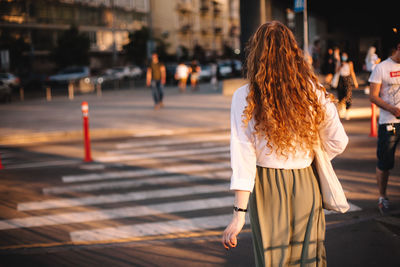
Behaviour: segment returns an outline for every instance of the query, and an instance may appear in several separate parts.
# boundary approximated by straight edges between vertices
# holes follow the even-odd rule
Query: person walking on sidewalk
[[[184,93],[185,92],[186,92],[187,81],[189,74],[189,67],[185,65],[183,61],[180,61],[176,69],[175,78],[177,81],[178,79],[178,85],[180,92]]]
[[[347,120],[351,119],[348,112],[351,106],[352,102],[352,94],[353,86],[358,89],[358,84],[354,70],[353,63],[352,61],[349,61],[348,54],[344,51],[341,56],[341,62],[338,70],[339,74],[339,78],[337,90],[338,98],[339,102],[338,103],[339,116],[342,118],[343,117]]]
[[[197,60],[192,60],[192,62],[190,68],[190,76],[192,91],[197,91],[198,89],[198,84],[199,76],[201,71],[201,67],[200,66],[197,62]]]
[[[369,78],[370,86],[370,100],[380,108],[378,133],[377,154],[378,160],[376,170],[376,175],[379,193],[378,208],[382,214],[386,214],[389,210],[389,201],[386,193],[390,170],[394,167],[395,153],[396,147],[400,140],[400,38],[398,33],[394,44],[396,50],[392,56],[378,64],[374,69]]]
[[[231,163],[232,173],[230,189],[235,191],[233,218],[222,235],[222,244],[227,249],[236,247],[238,243],[237,238],[245,222],[248,201],[250,205],[250,217],[256,266],[326,266],[326,260],[324,243],[325,233],[325,221],[320,190],[316,174],[311,165],[313,158],[313,148],[320,138],[323,146],[331,158],[342,152],[348,143],[348,139],[337,113],[333,96],[328,94],[320,84],[299,47],[292,32],[283,24],[277,21],[262,24],[250,40],[247,49],[247,78],[250,82],[236,91],[232,99],[231,114]]]
[[[163,64],[159,61],[158,54],[153,52],[152,56],[152,60],[150,65],[148,66],[146,76],[146,84],[149,88],[151,85],[153,98],[155,104],[154,109],[156,110],[163,106],[163,86],[165,85],[166,79],[166,70],[164,64]]]

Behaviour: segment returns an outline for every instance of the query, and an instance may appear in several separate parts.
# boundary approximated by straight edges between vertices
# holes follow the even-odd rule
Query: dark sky
[[[328,19],[328,27],[333,30],[340,30],[361,35],[379,35],[390,30],[394,27],[400,28],[400,1],[396,0],[392,1],[388,0],[373,1],[363,0],[337,0],[333,1],[315,0],[308,0],[308,5],[310,12],[324,17]]]

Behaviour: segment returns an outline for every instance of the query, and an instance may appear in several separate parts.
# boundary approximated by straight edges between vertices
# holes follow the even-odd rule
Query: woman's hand
[[[228,250],[237,246],[237,235],[239,234],[243,227],[245,222],[245,213],[243,212],[237,212],[235,211],[233,215],[232,221],[230,223],[226,228],[223,234],[222,239],[222,243],[224,247]]]

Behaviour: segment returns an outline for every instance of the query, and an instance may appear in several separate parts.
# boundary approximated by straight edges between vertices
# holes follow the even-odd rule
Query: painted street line
[[[191,144],[192,147],[190,148],[187,146],[181,146],[185,144],[180,143],[179,142],[178,147],[164,146],[147,146],[143,147],[129,148],[117,150],[110,150],[105,152],[110,156],[117,155],[140,155],[144,153],[158,153],[166,151],[178,151],[192,149],[203,149],[213,147],[219,147],[223,145],[228,146],[230,145],[228,143],[222,144],[224,143],[212,142],[199,142],[201,143]]]
[[[219,179],[228,181],[232,175],[232,171],[217,171],[219,172],[205,173],[199,176],[189,175],[180,175],[168,176],[153,178],[149,178],[134,180],[125,181],[105,182],[100,182],[87,184],[83,184],[67,186],[63,186],[44,188],[43,191],[44,194],[56,194],[76,192],[86,192],[104,190],[113,190],[133,188],[145,185],[162,185],[176,183],[190,182],[203,181],[209,179]]]
[[[139,191],[117,194],[113,194],[76,198],[66,198],[55,200],[50,200],[31,202],[27,202],[18,204],[17,209],[21,211],[32,210],[38,210],[69,207],[116,203],[141,200],[161,198],[181,196],[210,193],[229,191],[229,183],[222,183],[224,184],[208,185],[203,185],[188,187],[182,187],[167,189],[143,191]]]
[[[155,215],[169,213],[189,211],[214,208],[228,207],[232,205],[233,201],[233,197],[212,198],[196,200],[176,202],[143,206],[137,206],[125,208],[100,209],[96,211],[63,213],[54,215],[35,216],[29,217],[5,220],[0,220],[0,230],[5,230],[22,228],[39,227],[53,225],[90,222],[93,221],[108,220],[122,218],[137,217]]]
[[[215,159],[224,159],[228,163],[230,159],[230,153],[228,152],[221,152],[223,153],[218,153],[212,154],[212,159],[209,154],[193,155],[188,155],[184,157],[185,162],[186,161],[191,160],[210,160],[211,162],[215,162]],[[183,159],[181,158],[176,158],[172,157],[170,158],[149,158],[135,161],[135,166],[140,166],[152,164],[158,164],[175,163],[177,164],[182,163]],[[206,164],[208,163],[203,163]]]
[[[170,145],[189,144],[201,142],[220,141],[226,141],[230,140],[230,136],[231,135],[228,134],[224,135],[206,136],[202,137],[190,138],[185,137],[185,139],[160,140],[148,141],[139,142],[141,141],[134,142],[122,143],[116,145],[116,149],[121,149],[134,148],[152,146],[165,146]]]
[[[115,227],[100,228],[92,230],[75,231],[70,233],[71,242],[89,242],[110,240],[117,239],[125,239],[139,237],[159,235],[164,235],[185,232],[206,230],[226,227],[232,218],[231,214],[227,215],[221,215],[204,217],[200,217],[189,219],[175,220],[163,222],[159,222],[138,224]],[[251,223],[247,215],[246,224]]]
[[[230,163],[211,163],[206,165],[202,164],[197,164],[167,167],[159,169],[149,169],[130,171],[122,171],[92,174],[77,175],[63,176],[62,181],[66,183],[79,182],[97,181],[101,180],[118,179],[123,179],[139,177],[148,176],[162,175],[176,173],[181,173],[183,174],[195,172],[200,172],[213,171],[219,169],[225,169],[230,168]]]
[[[60,160],[56,161],[49,161],[39,162],[20,164],[16,164],[4,166],[5,169],[23,169],[28,168],[43,167],[60,166],[76,164],[82,163],[82,160]]]
[[[120,155],[101,157],[97,157],[96,160],[102,162],[113,162],[133,160],[139,160],[151,158],[174,157],[181,156],[204,154],[222,152],[226,152],[230,150],[230,146],[224,146],[222,147],[216,147],[199,149],[185,150],[163,151],[149,153],[129,155]]]
[[[118,239],[122,239],[155,235],[165,235],[175,233],[215,229],[227,226],[232,218],[231,214],[227,215],[221,215],[178,220],[169,221],[163,222],[147,223],[115,227],[103,228],[92,230],[87,230],[71,232],[70,235],[71,241],[75,242],[90,241],[97,241]],[[249,220],[246,218],[246,224],[249,224]]]

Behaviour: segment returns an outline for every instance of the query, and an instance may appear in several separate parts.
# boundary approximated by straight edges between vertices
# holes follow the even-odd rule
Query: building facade
[[[6,34],[16,39],[22,38],[31,46],[31,50],[34,56],[39,58],[48,56],[56,44],[58,38],[62,32],[68,29],[73,25],[78,27],[79,31],[85,33],[90,38],[91,67],[99,67],[100,59],[109,56],[115,56],[123,49],[123,45],[129,42],[129,33],[148,25],[149,4],[149,0],[16,0],[12,1],[0,1],[0,35]],[[40,64],[36,67],[44,66]]]
[[[238,52],[240,51],[240,13],[239,0],[172,0],[168,1],[160,0],[151,0],[150,4],[152,12],[151,16],[152,26],[154,36],[163,38],[169,44],[168,53],[175,54],[179,57],[183,49],[187,49],[192,56],[195,46],[201,46],[205,51],[207,56],[216,55],[222,55],[224,46],[227,46]]]

